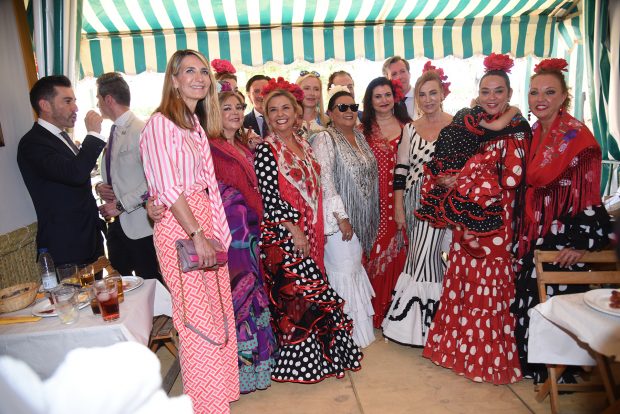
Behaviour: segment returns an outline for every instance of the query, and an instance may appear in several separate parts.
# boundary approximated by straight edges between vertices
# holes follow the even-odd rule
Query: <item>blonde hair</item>
[[[268,106],[270,101],[274,98],[279,96],[283,96],[287,98],[291,103],[295,109],[296,116],[301,116],[303,113],[303,109],[300,103],[299,104],[293,94],[286,90],[282,89],[275,89],[269,93],[264,99],[264,104],[265,118],[271,130],[272,130],[269,119],[268,110]]]
[[[326,116],[323,103],[322,84],[321,79],[317,76],[311,73],[309,73],[299,77],[295,83],[303,89],[301,85],[306,79],[310,78],[314,78],[318,80],[321,95],[319,101],[318,99],[317,111],[319,119],[320,119],[321,125],[326,126],[330,119]],[[303,110],[303,103],[302,108]]]
[[[182,129],[186,129],[190,130],[194,128],[193,118],[193,114],[181,98],[179,92],[174,86],[173,77],[178,75],[180,70],[182,60],[186,57],[191,55],[196,56],[207,69],[209,77],[210,84],[206,97],[198,102],[194,112],[197,116],[201,125],[208,136],[217,136],[221,133],[222,127],[221,116],[217,97],[216,80],[214,76],[210,65],[207,59],[199,52],[189,49],[176,51],[170,58],[168,62],[165,74],[161,103],[155,111],[161,113]]]
[[[438,85],[439,91],[441,95],[441,99],[442,103],[445,98],[442,85],[442,81],[439,75],[435,70],[429,70],[423,73],[417,80],[415,84],[413,93],[415,108],[420,114],[419,103],[419,92],[422,86],[426,83],[430,81],[436,81]]]

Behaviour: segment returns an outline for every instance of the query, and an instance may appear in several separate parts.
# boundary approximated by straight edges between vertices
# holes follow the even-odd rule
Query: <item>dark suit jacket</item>
[[[73,263],[77,264],[88,263],[97,259],[103,252],[103,244],[101,232],[101,223],[96,202],[92,192],[90,174],[96,163],[97,158],[105,146],[105,142],[96,137],[90,135],[86,137],[78,154],[74,154],[59,138],[36,122],[32,129],[22,137],[18,145],[17,160],[21,173],[34,205],[38,221],[37,248],[48,248],[56,264]]]
[[[260,136],[261,132],[255,114],[254,110],[253,110],[247,114],[244,118],[243,127],[247,129],[248,128],[252,128],[256,134]]]

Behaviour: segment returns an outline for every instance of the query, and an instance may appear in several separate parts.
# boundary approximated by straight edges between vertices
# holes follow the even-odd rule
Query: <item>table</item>
[[[529,313],[530,317],[528,349],[528,362],[555,365],[597,365],[601,371],[606,373],[606,377],[602,377],[607,397],[611,405],[606,409],[604,413],[615,413],[620,412],[620,400],[616,400],[611,374],[607,369],[607,365],[602,355],[618,361],[620,356],[620,317],[600,312],[589,307],[583,300],[584,293],[555,296],[531,309]],[[553,394],[551,403],[552,411],[557,408],[557,394]]]
[[[80,310],[79,321],[70,325],[63,325],[57,317],[44,318],[38,322],[4,325],[0,325],[0,355],[8,355],[24,361],[45,380],[50,377],[63,360],[66,354],[73,349],[83,347],[101,347],[124,341],[134,341],[147,345],[152,327],[153,316],[164,314],[170,316],[172,315],[170,294],[160,282],[155,280],[145,280],[142,286],[125,294],[125,301],[120,304],[120,318],[113,322],[104,322],[100,315],[93,315],[90,305]],[[31,307],[3,315],[5,316],[31,315]]]
[[[530,310],[530,318],[528,348],[528,362],[533,363],[539,363],[569,365],[596,365],[591,350],[620,361],[620,317],[606,314],[590,308],[583,300],[584,293],[554,296]]]

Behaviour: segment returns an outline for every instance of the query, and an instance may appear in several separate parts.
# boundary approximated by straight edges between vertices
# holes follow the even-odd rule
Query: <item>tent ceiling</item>
[[[139,73],[145,70],[164,71],[167,58],[178,48],[196,48],[212,59],[218,57],[229,59],[235,64],[260,65],[268,61],[288,63],[298,60],[317,62],[329,59],[352,60],[359,58],[381,60],[397,53],[409,59],[418,56],[437,58],[449,55],[468,57],[478,53],[509,52],[516,56],[534,55],[543,56],[550,54],[556,22],[578,12],[579,0],[334,0],[175,0],[84,0],[81,49],[82,75],[97,75],[114,69],[127,73]]]

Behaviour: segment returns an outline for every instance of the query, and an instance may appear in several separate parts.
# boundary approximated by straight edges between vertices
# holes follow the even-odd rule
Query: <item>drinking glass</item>
[[[75,322],[79,319],[79,315],[77,299],[77,294],[78,290],[74,286],[70,286],[62,286],[52,291],[52,294],[54,298],[55,305],[55,310],[62,324],[71,324]]]
[[[108,276],[104,279],[112,279],[116,280],[117,284],[118,300],[119,303],[122,303],[124,300],[124,291],[122,277],[120,276]]]
[[[83,287],[91,286],[95,279],[94,272],[94,268],[92,264],[83,264],[78,266],[79,270],[79,277],[82,288]]]
[[[96,281],[95,280],[93,286],[99,306],[103,320],[107,322],[117,320],[120,316],[119,304],[118,299],[117,280],[108,278]]]
[[[56,267],[56,271],[61,284],[65,285],[69,285],[77,287],[81,287],[81,285],[78,272],[78,268],[76,264],[64,264]]]

